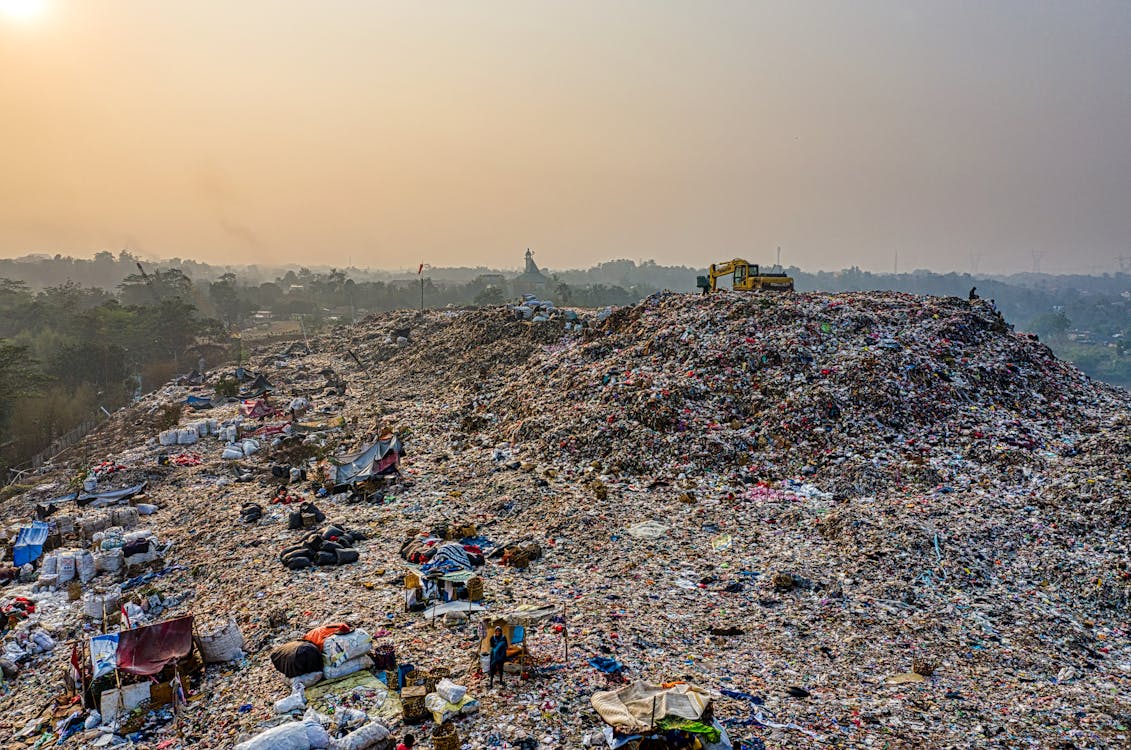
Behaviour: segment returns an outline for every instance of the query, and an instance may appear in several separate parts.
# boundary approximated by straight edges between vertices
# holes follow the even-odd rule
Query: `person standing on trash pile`
[[[396,750],[412,750],[415,746],[415,738],[413,734],[410,733],[405,735],[403,741],[396,746]]]
[[[504,665],[507,657],[507,651],[509,644],[500,627],[496,626],[490,641],[489,672],[489,687],[493,687],[495,677],[497,674],[501,685],[503,684]]]
[[[976,293],[976,286],[971,288],[970,292],[968,297],[969,301],[974,301],[980,298]]]

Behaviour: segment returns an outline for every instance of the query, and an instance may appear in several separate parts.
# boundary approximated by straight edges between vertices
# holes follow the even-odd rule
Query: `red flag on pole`
[[[74,680],[76,686],[76,690],[81,694],[84,688],[83,662],[77,643],[73,646],[70,661],[70,665],[71,675]]]
[[[419,264],[418,271],[418,275],[421,275],[423,270],[424,265],[422,262]]]

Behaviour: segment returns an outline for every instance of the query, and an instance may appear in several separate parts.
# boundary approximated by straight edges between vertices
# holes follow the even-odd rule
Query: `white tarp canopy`
[[[678,684],[669,688],[639,680],[617,690],[595,692],[591,698],[592,706],[606,723],[620,731],[632,732],[650,730],[653,724],[668,716],[673,716],[693,721],[699,720],[712,701],[720,697],[717,693],[689,684]]]

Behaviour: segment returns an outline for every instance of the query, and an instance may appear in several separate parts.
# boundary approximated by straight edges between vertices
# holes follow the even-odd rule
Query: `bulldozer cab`
[[[752,270],[752,275],[757,277],[757,266],[750,267],[738,265],[734,269],[732,277],[732,288],[737,289],[745,288],[745,282],[747,278],[747,274]]]

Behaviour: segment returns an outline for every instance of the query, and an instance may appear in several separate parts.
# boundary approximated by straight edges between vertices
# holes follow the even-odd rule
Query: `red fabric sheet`
[[[158,673],[172,660],[186,657],[191,652],[193,616],[191,615],[148,626],[120,631],[117,652],[118,667],[121,671],[136,675],[146,676]]]
[[[331,636],[350,633],[352,629],[347,623],[336,623],[312,629],[303,636],[303,640],[309,641],[322,649],[326,638]]]

